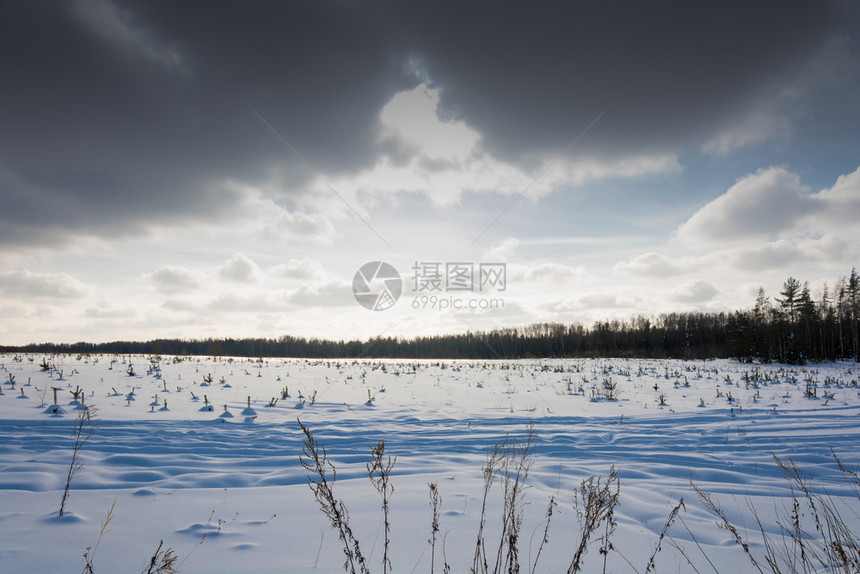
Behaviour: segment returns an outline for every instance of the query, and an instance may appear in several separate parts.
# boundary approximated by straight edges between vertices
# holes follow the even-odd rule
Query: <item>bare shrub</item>
[[[394,490],[390,482],[390,474],[396,462],[396,457],[389,456],[385,459],[385,446],[384,441],[379,441],[376,446],[371,448],[371,459],[367,464],[368,475],[375,489],[381,494],[383,501],[382,506],[384,522],[384,539],[383,572],[387,573],[391,565],[389,557],[389,546],[390,542],[389,535],[390,530],[389,511],[389,499]]]
[[[581,571],[583,558],[594,534],[605,522],[607,531],[600,538],[605,545],[600,550],[605,553],[609,550],[609,539],[614,528],[614,512],[619,500],[620,486],[617,470],[613,466],[607,478],[592,476],[582,481],[578,492],[575,492],[576,511],[580,522],[580,535],[573,558],[567,572],[571,574]]]
[[[148,566],[141,571],[141,574],[175,574],[179,571],[176,568],[176,562],[178,558],[172,548],[168,548],[162,551],[163,543],[163,539],[159,544],[155,552],[150,559]]]

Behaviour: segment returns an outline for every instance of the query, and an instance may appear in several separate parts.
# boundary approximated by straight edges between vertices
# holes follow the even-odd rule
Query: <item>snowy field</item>
[[[446,558],[454,573],[470,569],[481,513],[482,468],[493,445],[506,438],[522,436],[533,422],[535,441],[519,545],[520,570],[528,573],[543,535],[544,517],[550,495],[558,502],[537,572],[566,572],[580,531],[573,494],[589,475],[607,476],[613,464],[620,474],[620,499],[606,572],[643,572],[671,509],[683,498],[687,508],[671,526],[655,563],[659,572],[749,572],[750,562],[728,532],[717,527],[689,484],[710,492],[758,553],[762,550],[750,507],[756,510],[769,534],[780,535],[775,518],[791,500],[792,490],[772,457],[792,457],[818,489],[826,489],[856,532],[860,504],[831,454],[831,447],[848,466],[860,462],[860,366],[848,363],[803,366],[744,365],[729,361],[601,360],[431,361],[237,359],[0,354],[0,572],[80,572],[85,567],[83,552],[96,544],[104,517],[115,502],[111,521],[92,558],[95,573],[141,572],[161,540],[179,556],[182,572],[339,572],[345,558],[338,539],[314,500],[299,460],[303,437],[297,418],[310,428],[338,470],[334,491],[349,510],[349,520],[372,572],[382,572],[383,537],[381,497],[366,476],[371,446],[384,439],[387,453],[398,457],[392,473],[390,572],[431,571],[429,482],[436,482],[441,496],[440,528],[435,551],[435,571]],[[82,451],[63,518],[57,516],[72,452],[71,430],[82,403],[96,407],[100,424]],[[498,547],[502,494],[498,482],[489,493],[486,538],[489,555]],[[604,559],[597,542],[587,549],[585,572],[602,572]]]

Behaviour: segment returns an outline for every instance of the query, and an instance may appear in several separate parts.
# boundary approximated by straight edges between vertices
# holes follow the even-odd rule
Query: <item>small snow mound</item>
[[[223,411],[219,416],[219,418],[233,418],[234,415],[228,411]]]
[[[148,488],[143,488],[136,491],[132,493],[133,496],[138,497],[156,496],[155,490]]]
[[[257,411],[251,408],[246,408],[242,410],[240,414],[244,415],[245,416],[255,416],[258,414]]]
[[[60,416],[66,413],[66,412],[61,406],[57,405],[50,405],[43,413],[56,416]]]
[[[205,405],[198,410],[201,412],[210,412],[214,411],[214,409],[212,405]]]
[[[195,523],[185,528],[175,531],[180,534],[191,534],[195,536],[201,536],[205,534],[208,538],[221,535],[217,526],[210,523]]]
[[[53,513],[44,517],[42,522],[53,524],[77,524],[85,521],[85,519],[72,512],[65,512],[63,516]]]

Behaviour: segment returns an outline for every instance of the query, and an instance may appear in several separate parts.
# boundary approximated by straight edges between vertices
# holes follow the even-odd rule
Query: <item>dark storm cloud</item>
[[[23,1],[3,4],[0,30],[0,242],[50,242],[68,231],[101,234],[138,232],[150,224],[230,215],[240,197],[218,186],[227,179],[259,185],[278,171],[287,193],[312,177],[250,112],[253,106],[319,169],[328,174],[349,172],[371,165],[385,145],[377,136],[379,112],[396,91],[413,88],[424,72],[441,92],[440,112],[465,120],[484,135],[484,146],[510,161],[523,161],[531,151],[558,150],[607,105],[612,110],[588,138],[589,151],[606,156],[678,150],[681,145],[701,145],[723,125],[739,119],[778,91],[806,84],[811,62],[830,66],[820,54],[852,25],[843,4],[822,2],[622,3],[570,2],[490,3],[318,2],[196,3],[79,1],[66,3]]]
[[[134,232],[147,223],[230,214],[239,197],[217,186],[226,179],[258,184],[271,177],[271,167],[285,169],[282,179],[293,186],[311,178],[250,112],[250,105],[258,109],[321,169],[328,171],[351,170],[371,160],[374,116],[397,86],[380,81],[392,64],[362,23],[364,16],[354,7],[306,3],[253,11],[237,4],[175,7],[175,3],[116,6],[105,0],[64,3],[21,2],[5,6],[0,26],[0,67],[4,76],[0,100],[0,188],[3,200],[1,241],[28,242],[54,239],[52,231],[79,230],[95,233]]]
[[[445,14],[431,5],[423,12],[413,11],[414,44],[431,79],[441,87],[440,106],[463,118],[485,135],[490,149],[513,160],[530,150],[559,149],[604,108],[612,110],[588,137],[587,148],[598,153],[641,153],[643,148],[674,151],[681,145],[702,145],[702,139],[728,123],[742,121],[754,108],[773,104],[787,90],[809,89],[814,76],[835,72],[826,68],[838,64],[827,59],[840,57],[836,39],[850,30],[848,10],[837,3],[783,2],[555,2],[521,3],[517,9],[499,10],[494,3],[469,4],[470,8]]]

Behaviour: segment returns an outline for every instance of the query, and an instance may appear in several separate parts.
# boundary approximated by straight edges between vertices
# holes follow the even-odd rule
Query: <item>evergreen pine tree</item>
[[[852,268],[847,287],[847,298],[852,346],[852,352],[855,362],[860,360],[860,341],[858,341],[858,318],[860,318],[860,280],[856,268]]]

